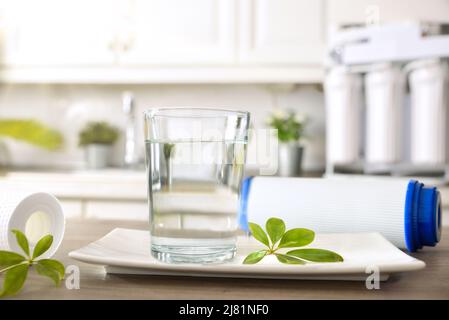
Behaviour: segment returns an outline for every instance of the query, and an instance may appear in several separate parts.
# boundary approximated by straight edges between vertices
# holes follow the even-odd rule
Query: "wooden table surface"
[[[104,273],[104,268],[79,262],[68,257],[68,252],[79,248],[97,239],[117,227],[146,229],[146,224],[141,222],[96,221],[67,221],[64,241],[55,257],[68,265],[74,264],[80,267],[80,290],[68,290],[64,283],[58,288],[53,287],[48,279],[36,275],[32,271],[24,288],[14,299],[449,299],[449,234],[449,227],[444,227],[442,240],[436,248],[428,248],[412,255],[426,262],[427,266],[424,270],[394,275],[386,282],[381,282],[379,290],[366,290],[364,282],[337,281],[233,279],[159,276],[109,275]]]

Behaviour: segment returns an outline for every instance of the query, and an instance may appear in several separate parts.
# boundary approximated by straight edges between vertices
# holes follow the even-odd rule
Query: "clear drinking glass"
[[[216,109],[172,107],[151,109],[145,112],[145,138],[151,238],[151,251],[153,256],[164,262],[177,263],[215,263],[233,259],[236,249],[236,233],[239,227],[238,222],[239,193],[244,170],[248,135],[249,113],[245,112]]]

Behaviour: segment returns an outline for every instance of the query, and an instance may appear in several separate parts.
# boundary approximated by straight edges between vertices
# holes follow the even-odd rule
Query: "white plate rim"
[[[116,228],[101,238],[79,249],[69,253],[69,257],[79,261],[97,265],[109,266],[125,268],[135,268],[153,270],[156,272],[163,272],[165,271],[183,273],[193,273],[197,272],[209,274],[215,274],[242,275],[246,274],[257,275],[296,275],[334,275],[357,274],[366,274],[367,268],[357,264],[352,266],[347,264],[343,265],[333,264],[332,268],[322,263],[312,263],[305,265],[259,265],[229,264],[198,265],[194,264],[168,264],[159,262],[155,263],[153,259],[147,262],[141,261],[132,261],[124,262],[122,258],[106,257],[95,256],[82,252],[88,247],[94,245],[98,242],[103,241],[114,232],[125,232],[130,229]],[[422,269],[427,265],[424,262],[413,257],[409,256],[412,259],[407,263],[384,263],[378,266],[380,273],[392,273],[416,271]]]

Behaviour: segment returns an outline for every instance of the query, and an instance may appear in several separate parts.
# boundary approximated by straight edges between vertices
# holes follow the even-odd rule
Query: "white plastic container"
[[[446,163],[448,159],[448,121],[449,69],[447,64],[434,59],[433,61],[421,61],[414,70],[410,72],[409,79],[411,90],[411,130],[410,159],[413,164],[422,165],[441,165]]]
[[[337,67],[330,70],[326,77],[325,82],[326,116],[326,127],[327,131],[326,136],[326,155],[328,164],[350,164],[359,161],[361,128],[360,124],[361,116],[361,108],[363,104],[362,97],[362,76],[350,73],[343,67]]]
[[[366,163],[373,164],[389,164],[397,162],[401,160],[401,139],[403,111],[403,99],[405,92],[405,77],[400,69],[392,65],[387,64],[380,66],[375,66],[373,71],[367,73],[365,77],[366,103],[366,140],[365,157]]]

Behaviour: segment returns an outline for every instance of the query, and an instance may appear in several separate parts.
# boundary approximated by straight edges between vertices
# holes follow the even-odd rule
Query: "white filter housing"
[[[409,76],[411,91],[411,162],[415,164],[424,165],[441,165],[446,163],[448,159],[447,155],[448,151],[448,113],[449,69],[447,64],[439,61],[433,61],[415,69],[411,72]]]
[[[330,164],[348,164],[353,163],[359,159],[360,142],[361,130],[360,126],[362,99],[362,76],[350,73],[342,67],[338,67],[331,70],[328,74],[325,81],[325,87],[327,134],[326,133],[327,162]]]
[[[401,138],[403,111],[403,97],[405,93],[405,77],[399,68],[390,65],[386,65],[376,70],[367,73],[365,79],[366,101],[366,140],[365,159],[367,163],[382,164],[388,164],[397,162],[401,160]]]

